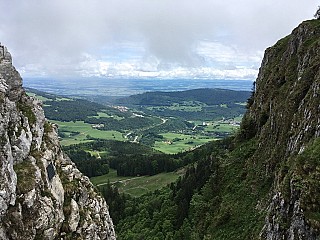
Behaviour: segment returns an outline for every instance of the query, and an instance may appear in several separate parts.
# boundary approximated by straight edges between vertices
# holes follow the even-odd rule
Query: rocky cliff
[[[319,193],[320,187],[320,170],[319,166],[320,152],[320,144],[318,139],[320,135],[320,20],[310,20],[302,23],[288,36],[277,42],[274,46],[267,49],[264,57],[256,83],[256,90],[249,102],[249,109],[244,118],[242,133],[245,138],[256,137],[258,144],[258,148],[251,160],[255,166],[263,166],[264,171],[259,173],[273,180],[273,187],[267,205],[267,215],[264,226],[260,234],[261,239],[320,239],[320,197]]]
[[[4,46],[0,46],[0,239],[21,239],[25,240],[32,239],[116,239],[112,221],[109,215],[108,208],[103,198],[97,193],[87,177],[83,176],[75,166],[61,150],[58,139],[55,126],[46,121],[40,102],[26,95],[22,86],[22,80],[19,74],[12,65],[11,55]]]

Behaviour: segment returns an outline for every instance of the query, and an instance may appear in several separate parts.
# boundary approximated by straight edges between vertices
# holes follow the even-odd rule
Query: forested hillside
[[[197,89],[184,91],[168,92],[148,92],[141,94],[134,95],[116,100],[116,103],[122,105],[139,110],[147,114],[162,117],[173,117],[182,119],[188,121],[195,121],[199,120],[206,121],[215,120],[223,118],[230,119],[238,116],[244,114],[244,105],[251,93],[247,91],[237,91],[222,89]]]
[[[251,92],[243,91],[237,91],[222,89],[197,89],[184,91],[164,92],[148,92],[141,94],[134,95],[116,100],[116,103],[120,104],[133,105],[142,105],[163,106],[170,105],[174,103],[182,103],[185,101],[196,101],[204,103],[208,105],[217,105],[230,103],[241,102],[245,102],[249,96]]]
[[[153,175],[164,172],[171,172],[178,169],[180,167],[184,166],[190,162],[185,162],[181,159],[180,154],[172,155],[171,156],[155,150],[150,147],[140,144],[128,142],[123,142],[108,140],[98,140],[90,142],[68,146],[64,146],[64,150],[77,165],[80,170],[87,174],[86,175],[90,177],[102,175],[108,173],[105,165],[109,166],[117,171],[117,176],[132,176]],[[93,152],[99,152],[99,158],[95,157],[90,154]]]
[[[120,207],[115,220],[119,239],[258,239],[319,239],[320,223],[320,177],[319,167],[320,145],[320,109],[320,72],[319,68],[320,44],[320,20],[305,21],[285,38],[280,40],[272,47],[266,50],[257,81],[256,90],[247,102],[248,110],[244,117],[240,130],[236,136],[208,144],[192,156],[196,163],[189,165],[184,176],[166,188],[136,199],[118,195],[114,198],[108,197],[111,188],[104,188],[102,192],[109,203],[119,202]]]

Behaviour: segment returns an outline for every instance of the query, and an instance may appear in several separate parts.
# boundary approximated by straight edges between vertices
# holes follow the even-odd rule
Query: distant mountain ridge
[[[161,106],[170,105],[173,103],[177,103],[188,100],[201,102],[210,105],[214,105],[225,104],[233,102],[246,102],[250,95],[250,91],[239,91],[223,89],[213,88],[201,88],[192,90],[180,91],[164,92],[160,91],[152,92],[148,92],[127,97],[118,99],[115,101],[117,104],[132,105],[144,105]]]

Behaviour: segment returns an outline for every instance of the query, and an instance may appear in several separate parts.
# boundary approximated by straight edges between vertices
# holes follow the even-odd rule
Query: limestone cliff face
[[[245,116],[244,131],[249,137],[255,136],[258,140],[259,146],[254,158],[266,165],[264,174],[271,176],[274,180],[272,193],[269,197],[267,208],[267,215],[264,227],[261,232],[260,237],[264,239],[320,239],[320,224],[319,220],[320,200],[318,194],[320,187],[320,175],[319,162],[311,162],[309,157],[305,157],[305,149],[311,146],[320,136],[320,20],[305,21],[294,30],[292,34],[281,40],[274,46],[266,50],[265,54],[256,83],[256,91],[250,102],[250,108]]]
[[[25,240],[32,239],[116,239],[112,221],[109,215],[108,208],[103,198],[97,193],[87,177],[83,176],[75,166],[61,150],[56,131],[56,127],[46,121],[40,102],[26,95],[22,87],[22,80],[19,74],[12,65],[11,55],[4,46],[0,46],[0,239],[21,239]]]

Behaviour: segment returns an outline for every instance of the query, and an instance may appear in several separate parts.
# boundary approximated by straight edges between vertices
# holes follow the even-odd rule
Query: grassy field
[[[112,118],[117,120],[121,120],[125,118],[121,117],[120,117],[116,115],[110,115],[109,113],[103,112],[98,112],[98,114],[97,112],[98,116],[91,116],[94,118],[98,118],[96,119],[103,118]]]
[[[63,145],[68,145],[81,143],[90,141],[90,137],[92,138],[107,139],[113,140],[124,141],[126,140],[122,135],[120,132],[114,131],[102,131],[97,129],[91,128],[93,127],[89,124],[82,122],[84,121],[69,122],[51,121],[55,123],[59,126],[59,131],[66,135],[61,141],[62,146]]]
[[[50,101],[52,100],[45,97],[34,94],[36,93],[27,92],[27,95],[30,96],[34,97],[43,102],[46,101]]]
[[[227,133],[232,133],[236,131],[239,127],[237,126],[226,123],[223,123],[215,122],[211,124],[210,124],[205,127],[205,131],[224,132]]]
[[[241,122],[243,117],[242,114],[241,116],[235,117],[234,120],[238,122]]]
[[[108,153],[108,151],[100,151],[90,150],[86,150],[84,151],[88,152],[93,156],[98,157],[96,158],[106,157]]]
[[[165,153],[172,154],[185,151],[190,150],[207,142],[215,140],[215,139],[199,135],[189,135],[173,133],[163,133],[165,134],[160,134],[163,136],[165,140],[155,142],[154,148]]]
[[[94,177],[90,179],[94,185],[99,186],[106,184],[109,180],[111,184],[115,184],[119,189],[119,191],[137,197],[142,195],[148,192],[152,192],[165,186],[177,180],[180,175],[184,174],[182,170],[175,172],[165,173],[161,173],[153,176],[121,177],[117,176],[116,170],[110,169],[110,173],[102,176]]]
[[[27,92],[27,95],[30,96],[34,97],[43,102],[48,101],[52,101],[52,99],[47,98],[43,96],[39,95],[36,94],[31,92]],[[72,99],[71,98],[61,97],[57,97],[56,96],[55,101],[72,101]]]
[[[204,127],[204,133],[199,132],[193,135],[180,134],[176,133],[167,133],[161,134],[164,138],[164,140],[155,142],[154,148],[165,153],[172,154],[185,151],[191,150],[210,141],[216,140],[218,138],[206,136],[205,133],[221,133],[232,134],[236,132],[239,126],[231,124],[227,122],[217,121],[207,122],[197,121],[193,121],[194,124]],[[234,119],[234,121],[240,122],[242,117],[238,117]]]

